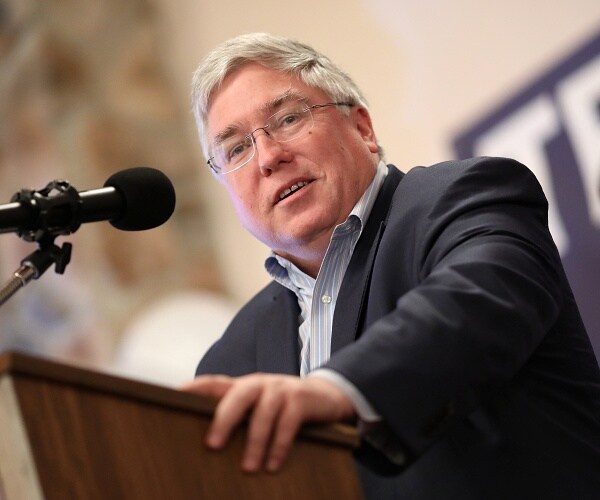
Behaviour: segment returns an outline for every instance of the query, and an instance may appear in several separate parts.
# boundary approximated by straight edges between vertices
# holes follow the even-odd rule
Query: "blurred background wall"
[[[511,115],[497,113],[512,102],[511,112],[519,111],[528,100],[514,100],[544,75],[554,75],[554,83],[579,68],[551,72],[600,35],[600,1],[582,0],[481,2],[474,0],[313,0],[291,3],[269,0],[248,3],[236,0],[0,0],[0,203],[8,203],[12,195],[23,187],[39,189],[55,178],[67,178],[80,190],[100,187],[112,172],[143,164],[163,170],[174,182],[178,199],[176,213],[168,223],[152,231],[125,234],[106,224],[88,224],[66,239],[74,244],[73,260],[63,277],[50,270],[0,308],[0,349],[17,348],[171,385],[189,377],[204,349],[217,337],[237,307],[267,282],[262,263],[268,251],[240,228],[224,190],[212,179],[200,152],[189,107],[189,77],[203,56],[216,44],[243,32],[267,31],[299,38],[332,57],[358,82],[369,100],[375,128],[388,160],[403,170],[461,156],[470,148],[461,146],[485,121],[487,129]],[[584,234],[599,234],[600,221],[592,216],[598,201],[599,151],[590,147],[585,175],[575,168],[582,160],[577,155],[565,156],[570,162],[531,165],[552,200],[560,189],[551,173],[564,167],[589,188],[568,193],[589,198],[578,217],[590,219]],[[587,144],[600,144],[600,84],[593,54],[578,65],[589,69]],[[8,278],[23,257],[36,248],[12,235],[0,235],[0,281]],[[599,267],[597,238],[590,239],[587,256],[574,260],[583,277]],[[600,352],[600,322],[590,316],[587,324]],[[571,241],[586,240],[567,222],[553,231],[564,229]],[[548,142],[542,157],[559,149]],[[581,143],[583,131],[567,142]],[[557,108],[560,124],[566,114]]]

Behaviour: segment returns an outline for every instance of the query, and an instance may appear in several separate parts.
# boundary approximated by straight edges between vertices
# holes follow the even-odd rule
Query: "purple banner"
[[[533,170],[543,187],[550,204],[549,218],[550,228],[556,242],[598,359],[600,359],[600,93],[600,32],[598,34],[507,100],[476,123],[466,127],[454,140],[454,148],[459,158],[484,155],[505,156],[517,159]]]

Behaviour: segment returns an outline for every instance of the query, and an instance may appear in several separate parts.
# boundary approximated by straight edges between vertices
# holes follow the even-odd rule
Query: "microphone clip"
[[[73,233],[80,227],[82,219],[82,199],[78,192],[69,182],[62,180],[55,180],[48,183],[46,187],[38,191],[27,189],[22,189],[11,198],[11,202],[17,202],[26,207],[33,213],[32,224],[28,227],[20,228],[18,232],[19,237],[29,242],[40,242],[61,235],[67,235]]]
[[[33,279],[37,279],[54,263],[56,273],[63,274],[71,259],[72,244],[66,242],[60,247],[55,244],[56,236],[72,234],[80,227],[82,219],[82,200],[77,190],[66,181],[55,180],[39,191],[23,189],[14,195],[10,201],[18,203],[29,211],[31,223],[26,227],[19,228],[18,233],[19,237],[29,242],[36,242],[39,248],[21,261],[21,266],[14,272],[12,277],[0,289],[0,306],[6,302],[18,290],[23,287]]]

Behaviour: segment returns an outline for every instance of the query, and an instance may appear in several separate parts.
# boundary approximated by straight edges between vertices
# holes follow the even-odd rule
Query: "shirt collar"
[[[384,162],[380,161],[377,167],[375,175],[372,181],[350,213],[348,218],[353,215],[357,216],[361,223],[361,231],[370,214],[376,198],[388,172],[388,168]]]

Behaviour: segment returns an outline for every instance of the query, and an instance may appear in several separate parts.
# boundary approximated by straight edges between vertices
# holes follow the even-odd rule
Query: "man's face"
[[[289,142],[278,143],[261,131],[256,132],[256,154],[250,162],[238,170],[219,177],[229,193],[242,224],[248,231],[278,254],[284,256],[311,274],[315,274],[327,248],[331,234],[336,225],[343,222],[373,178],[378,160],[376,140],[367,110],[356,106],[350,108],[350,116],[344,116],[336,106],[313,109],[314,125],[308,134]],[[230,74],[212,97],[208,114],[208,136],[210,145],[217,135],[227,129],[233,128],[244,134],[264,125],[266,120],[280,107],[266,109],[265,104],[277,101],[278,97],[291,93],[306,99],[308,105],[328,103],[332,101],[321,91],[303,84],[295,77],[252,63],[244,66]],[[304,186],[280,200],[280,194],[298,183]]]

